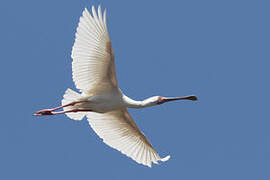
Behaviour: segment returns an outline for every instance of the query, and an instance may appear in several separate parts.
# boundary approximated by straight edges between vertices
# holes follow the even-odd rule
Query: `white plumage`
[[[107,69],[111,68],[109,73],[115,76],[114,66],[110,66],[114,62],[113,52],[111,47],[111,43],[106,25],[106,9],[102,18],[102,15],[100,5],[98,8],[98,15],[97,15],[93,5],[92,8],[93,18],[86,8],[81,18],[77,29],[76,38],[72,51],[72,56],[73,60],[72,64],[73,74],[73,79],[77,88],[86,93],[91,93],[92,90],[100,86],[102,90],[117,88],[116,80],[109,78],[113,76],[106,74],[108,73]],[[106,144],[120,151],[130,157],[137,162],[151,167],[151,162],[156,162],[161,159],[142,133],[141,133],[129,114],[125,108],[121,110],[111,111],[106,113],[87,112],[87,117],[91,126],[94,130],[103,140]],[[133,149],[140,149],[140,152],[132,152]]]
[[[159,160],[164,161],[170,158],[168,156],[162,159],[154,149],[143,134],[142,134],[133,120],[126,109],[121,110],[117,110],[105,113],[104,114],[93,112],[88,113],[87,118],[88,116],[89,123],[94,130],[103,140],[106,144],[120,151],[124,154],[130,157],[137,162],[147,166],[151,167],[152,162],[156,164]]]
[[[76,34],[75,42],[73,47],[71,56],[73,60],[72,65],[72,70],[73,80],[77,89],[81,90],[81,94],[69,89],[65,92],[62,102],[62,106],[50,109],[46,109],[37,112],[33,115],[52,115],[66,113],[69,118],[76,120],[81,120],[86,115],[90,125],[100,138],[108,145],[118,150],[131,158],[137,162],[147,166],[151,167],[153,163],[158,163],[158,161],[167,161],[170,157],[161,158],[134,122],[126,108],[141,108],[148,107],[164,103],[169,101],[186,99],[189,100],[197,100],[196,96],[187,96],[183,97],[167,98],[160,96],[155,96],[142,101],[136,101],[124,95],[119,88],[117,84],[114,62],[114,55],[106,24],[106,9],[103,14],[99,5],[97,14],[95,9],[92,5],[92,16],[86,8],[79,22]],[[63,107],[64,111],[52,112]]]
[[[92,9],[93,18],[87,9],[84,10],[77,29],[75,42],[72,49],[72,53],[73,63],[72,61],[73,79],[75,84],[77,88],[86,93],[90,91],[99,87],[102,89],[111,88],[116,88],[117,84],[113,84],[111,78],[116,75],[107,73],[114,73],[114,67],[112,66],[114,59],[109,36],[106,25],[106,10],[102,18],[101,9],[99,5],[98,16],[93,6]]]

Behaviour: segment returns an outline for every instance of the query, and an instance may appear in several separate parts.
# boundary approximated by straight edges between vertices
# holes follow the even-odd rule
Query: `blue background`
[[[45,179],[63,179],[67,180],[80,179],[179,179],[192,180],[203,179],[208,180],[251,179],[270,180],[270,152],[269,83],[270,49],[269,1],[228,0],[224,1],[207,0],[175,1],[110,1],[92,1],[88,0],[60,1],[51,0],[41,1],[31,0],[17,1],[0,1],[0,36],[1,62],[0,71],[1,93],[0,150],[0,179]],[[199,98],[199,102],[174,102],[155,107],[138,110],[129,110],[138,125],[162,157],[170,153],[171,158],[168,162],[148,168],[140,165],[103,143],[89,126],[87,120],[73,122],[64,115],[44,117],[33,117],[31,113],[44,108],[58,106],[66,89],[70,88],[75,89],[71,74],[71,51],[78,21],[84,8],[99,4],[107,8],[109,31],[115,52],[118,81],[123,92],[135,99],[143,99],[152,95],[177,96],[196,94]]]

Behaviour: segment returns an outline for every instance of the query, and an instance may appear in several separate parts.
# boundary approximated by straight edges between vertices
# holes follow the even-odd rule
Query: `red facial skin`
[[[159,96],[157,104],[160,105],[158,104],[163,104],[165,101],[164,102],[165,98],[161,96]]]

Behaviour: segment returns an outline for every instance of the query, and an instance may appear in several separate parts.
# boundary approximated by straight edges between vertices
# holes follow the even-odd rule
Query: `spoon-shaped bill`
[[[195,95],[191,95],[191,96],[175,97],[163,97],[161,100],[160,104],[163,103],[171,101],[180,100],[188,100],[197,101],[198,99]]]

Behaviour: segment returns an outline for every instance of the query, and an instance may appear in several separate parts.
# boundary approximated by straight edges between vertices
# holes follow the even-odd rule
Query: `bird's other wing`
[[[74,44],[72,50],[71,56],[73,60],[72,64],[73,78],[76,87],[80,90],[85,93],[90,93],[93,91],[109,91],[113,88],[119,87],[117,85],[114,63],[114,57],[110,39],[107,28],[106,21],[106,11],[105,9],[103,16],[99,5],[97,13],[95,9],[92,5],[92,16],[86,8],[83,12],[78,25]]]
[[[112,111],[105,113],[101,113],[89,112],[87,116],[90,125],[98,135],[99,137],[103,139],[103,142],[112,147],[118,150],[134,160],[138,163],[151,167],[152,163],[158,163],[158,161],[167,161],[171,156],[164,157],[166,158],[161,158],[143,134],[138,128],[137,126],[126,109],[120,110]]]

